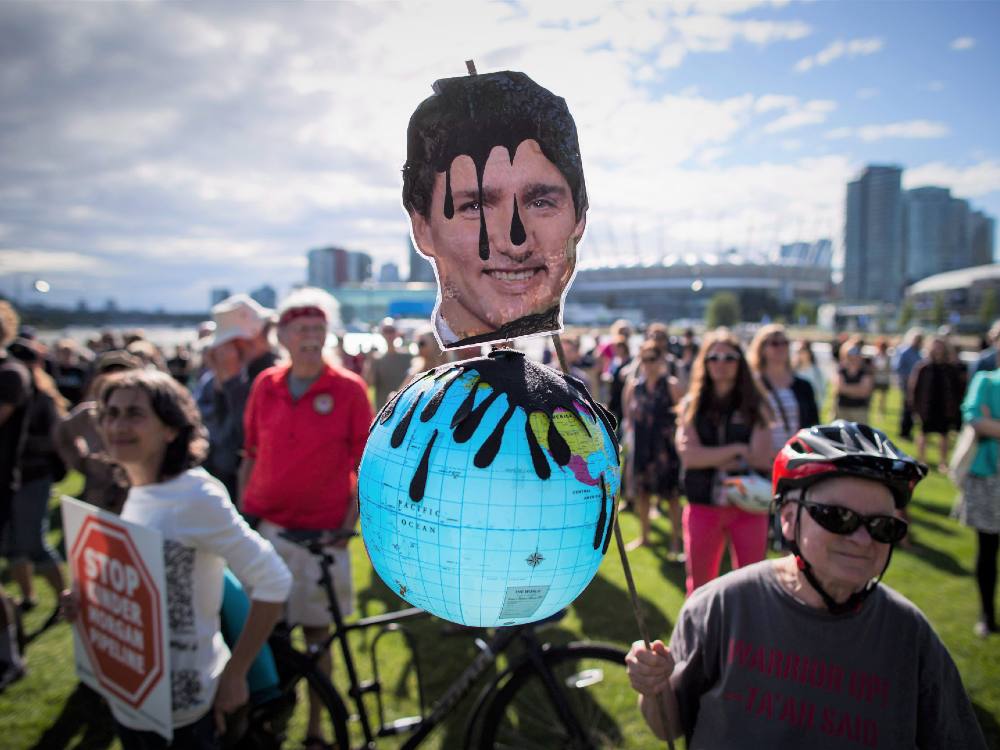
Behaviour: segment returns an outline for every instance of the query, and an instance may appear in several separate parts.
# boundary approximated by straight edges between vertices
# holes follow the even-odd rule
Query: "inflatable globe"
[[[409,603],[453,622],[484,627],[516,625],[545,618],[570,604],[592,580],[610,543],[620,483],[619,454],[611,417],[578,380],[527,360],[519,351],[498,350],[485,357],[446,365],[424,373],[387,404],[373,424],[359,470],[359,499],[362,533],[372,564],[383,581]]]

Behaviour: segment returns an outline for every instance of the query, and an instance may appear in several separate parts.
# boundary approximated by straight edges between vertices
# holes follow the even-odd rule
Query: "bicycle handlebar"
[[[282,539],[302,547],[315,555],[323,554],[323,548],[334,545],[344,540],[359,536],[358,532],[352,530],[342,529],[316,530],[305,530],[287,529],[277,533]]]

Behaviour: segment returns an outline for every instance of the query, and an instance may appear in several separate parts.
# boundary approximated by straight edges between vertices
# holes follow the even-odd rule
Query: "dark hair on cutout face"
[[[403,169],[402,201],[405,209],[428,218],[436,173],[446,173],[455,157],[469,155],[481,171],[493,147],[505,146],[512,158],[521,141],[532,139],[538,143],[545,157],[555,165],[566,179],[572,195],[577,222],[589,208],[575,123],[564,100],[536,83],[522,72],[503,71],[494,73],[437,80],[433,86],[435,93],[420,104],[411,117],[407,132],[407,159]]]
[[[207,456],[209,444],[207,434],[195,402],[190,393],[171,376],[158,371],[139,369],[114,373],[108,376],[101,389],[98,400],[101,410],[106,408],[114,391],[136,389],[147,394],[154,414],[167,426],[177,431],[177,437],[168,444],[158,475],[159,482],[170,479],[189,469],[201,464]]]

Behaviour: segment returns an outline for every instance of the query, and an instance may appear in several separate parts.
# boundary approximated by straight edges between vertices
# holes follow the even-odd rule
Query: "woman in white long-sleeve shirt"
[[[218,732],[224,728],[225,715],[241,707],[248,700],[247,670],[280,616],[291,585],[291,574],[270,543],[251,530],[235,509],[223,485],[198,466],[208,447],[195,403],[187,391],[166,374],[139,369],[112,376],[99,395],[100,424],[110,456],[124,467],[132,484],[120,517],[158,530],[163,534],[167,589],[174,738],[170,748],[218,748]],[[227,563],[251,594],[251,608],[244,628],[231,654],[221,635],[219,618],[223,571]],[[119,736],[125,750],[166,747],[166,743],[154,733],[137,730],[128,715],[114,711]]]

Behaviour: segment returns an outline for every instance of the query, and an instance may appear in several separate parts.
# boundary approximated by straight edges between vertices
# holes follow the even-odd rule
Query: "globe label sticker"
[[[524,618],[531,617],[541,604],[549,590],[549,585],[543,586],[513,586],[507,587],[499,616],[499,619]]]

